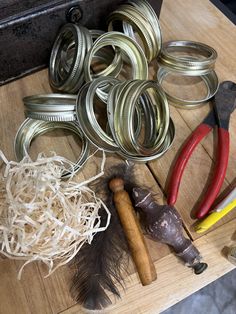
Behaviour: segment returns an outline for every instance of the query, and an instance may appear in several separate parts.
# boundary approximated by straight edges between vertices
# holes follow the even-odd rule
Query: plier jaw
[[[228,81],[223,81],[219,86],[219,87],[218,91],[213,99],[213,106],[218,126],[227,130],[228,130],[229,126],[230,117],[231,113],[235,110],[236,106],[236,85],[234,82]]]

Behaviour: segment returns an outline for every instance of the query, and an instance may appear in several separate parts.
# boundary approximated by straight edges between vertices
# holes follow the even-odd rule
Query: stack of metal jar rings
[[[86,82],[93,81],[94,77],[91,72],[91,68],[93,60],[98,52],[106,47],[113,46],[117,50],[118,50],[122,58],[122,62],[128,61],[131,67],[129,73],[132,79],[148,79],[148,68],[147,61],[143,52],[141,48],[135,41],[123,34],[118,32],[110,32],[102,35],[96,40],[86,56],[84,63],[84,73]],[[100,85],[100,87],[97,91],[97,93],[101,99],[106,99],[109,88],[109,84]],[[113,70],[112,77],[118,77],[121,71],[122,67],[118,67],[119,71]]]
[[[103,34],[97,31],[89,31],[80,26],[72,24],[66,24],[62,29],[57,38],[54,44],[51,55],[49,69],[49,80],[50,84],[54,90],[72,93],[76,93],[84,83],[91,81],[95,78],[101,76],[109,76],[118,77],[122,71],[124,61],[130,63],[132,68],[132,78],[145,79],[148,77],[148,71],[147,60],[141,47],[131,38],[119,32],[111,32]],[[107,64],[107,67],[96,73],[94,69],[94,60],[98,60],[100,64]],[[86,41],[78,42],[78,35],[86,34]],[[93,39],[96,39],[93,44]]]
[[[76,99],[76,95],[50,94],[44,95],[36,95],[23,98],[23,101],[25,105],[25,111],[26,119],[19,128],[14,141],[14,149],[17,160],[21,160],[24,156],[29,154],[29,149],[32,141],[38,136],[56,129],[65,129],[75,134],[81,147],[81,150],[77,159],[72,169],[68,169],[62,176],[64,178],[69,178],[71,174],[81,169],[89,156],[90,152],[90,147],[89,142],[83,133],[78,122],[75,115]]]
[[[89,155],[89,143],[107,152],[117,153],[126,159],[143,162],[155,159],[163,155],[173,142],[175,132],[173,123],[169,115],[169,107],[165,94],[155,81],[147,80],[133,80],[121,81],[112,77],[101,77],[83,85],[77,96],[71,95],[54,94],[30,96],[23,99],[25,106],[25,112],[27,119],[20,127],[15,139],[15,150],[17,159],[21,160],[28,153],[31,142],[37,136],[43,134],[56,128],[68,129],[77,135],[82,143],[82,149],[79,157],[74,167],[73,171],[78,171]],[[96,107],[98,103],[104,107],[106,114],[105,121],[106,127],[104,130],[97,120]],[[110,86],[106,99],[97,96],[97,92],[101,86]],[[69,171],[62,176],[65,177],[71,176]]]
[[[160,85],[162,85],[164,80],[170,74],[175,73],[186,76],[199,76],[205,84],[207,89],[207,95],[203,99],[195,100],[187,100],[178,98],[165,91],[168,99],[177,107],[181,108],[192,109],[201,105],[208,101],[214,96],[218,89],[218,79],[214,69],[217,56],[217,52],[211,47],[202,43],[190,41],[171,41],[164,44],[158,59],[159,67],[157,74],[157,79]]]
[[[83,69],[83,65],[85,56],[92,45],[92,39],[91,35],[88,30],[84,27],[69,23],[63,26],[58,35],[55,41],[52,49],[49,67],[49,78],[50,84],[54,90],[61,91],[69,93],[75,93],[83,84],[84,80]]]
[[[124,63],[131,64],[132,70],[132,78],[146,79],[148,75],[147,63],[157,57],[161,49],[161,43],[162,43],[160,26],[155,12],[149,3],[145,0],[140,0],[136,1],[128,0],[127,4],[119,6],[118,9],[110,14],[107,21],[108,25],[108,33],[103,34],[99,31],[89,30],[82,26],[70,23],[63,26],[58,35],[55,41],[52,49],[49,67],[49,82],[54,91],[70,93],[75,94],[84,83],[91,81],[95,78],[101,76],[111,76],[116,77],[121,76],[122,69],[125,72]],[[108,66],[98,72],[94,71],[94,66],[97,61]],[[123,33],[115,31],[118,21],[122,24]],[[105,92],[107,87],[102,87]]]
[[[77,101],[76,112],[78,121],[83,132],[89,141],[99,148],[109,152],[114,152],[119,154],[125,158],[131,160],[145,162],[159,157],[164,154],[173,142],[174,134],[174,126],[169,115],[169,106],[165,94],[155,81],[147,80],[130,80],[122,82],[112,77],[100,77],[92,82],[84,85],[79,91]],[[110,89],[108,95],[107,100],[103,100],[103,105],[106,109],[107,121],[107,127],[105,131],[98,123],[95,111],[96,101],[96,92],[98,88],[105,84],[110,84]]]
[[[90,144],[108,152],[118,153],[125,158],[144,162],[161,156],[170,146],[174,137],[174,126],[169,116],[169,110],[166,96],[156,82],[148,80],[148,62],[154,59],[159,54],[161,47],[161,32],[157,16],[148,2],[144,0],[133,1],[129,0],[126,5],[120,7],[108,17],[108,33],[96,30],[89,30],[82,26],[70,23],[63,26],[57,36],[52,49],[49,67],[49,81],[53,91],[67,93],[67,95],[59,94],[37,95],[24,98],[26,120],[20,127],[15,139],[15,152],[18,160],[28,153],[30,144],[35,137],[55,128],[67,129],[75,133],[82,144],[81,152],[72,171],[78,171],[89,155]],[[102,128],[97,120],[96,107],[98,101],[106,110],[106,129]],[[122,23],[124,32],[112,31],[118,20]],[[63,177],[69,177],[71,172],[66,172]]]
[[[140,43],[144,50],[148,62],[150,62],[157,57],[161,49],[162,42],[161,31],[157,16],[155,12],[151,6],[147,1],[143,0],[128,0],[125,4],[120,6],[108,16],[108,31],[118,30]]]

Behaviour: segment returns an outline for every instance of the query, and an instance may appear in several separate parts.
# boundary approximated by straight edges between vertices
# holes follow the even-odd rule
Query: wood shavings
[[[61,180],[61,176],[64,171],[73,169],[73,163],[55,154],[50,157],[39,154],[36,161],[32,161],[29,156],[24,157],[21,162],[8,161],[0,150],[0,157],[6,165],[4,175],[0,175],[0,252],[11,259],[25,260],[26,261],[19,271],[18,278],[20,278],[23,268],[29,263],[36,260],[41,261],[47,265],[49,269],[48,276],[59,267],[69,262],[78,252],[85,242],[91,243],[95,233],[104,231],[110,223],[110,212],[102,201],[88,186],[88,184],[103,175],[105,160],[105,155],[104,153],[100,171],[97,175],[83,182],[74,182],[74,173],[68,181]],[[105,225],[101,226],[99,211],[102,205],[107,215],[107,219]]]

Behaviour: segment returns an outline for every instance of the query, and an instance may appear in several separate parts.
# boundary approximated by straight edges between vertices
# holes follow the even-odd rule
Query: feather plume
[[[114,296],[119,298],[120,294],[118,289],[117,284],[124,288],[123,283],[123,276],[127,271],[128,257],[128,247],[122,227],[116,210],[113,204],[111,193],[106,193],[106,200],[105,202],[111,213],[111,219],[110,224],[107,229],[103,232],[96,234],[91,244],[85,244],[72,262],[75,269],[75,273],[72,282],[71,293],[75,300],[86,308],[92,310],[100,310],[108,306],[112,303],[106,291],[110,291]],[[122,176],[127,183],[127,189],[130,190],[130,186],[135,186],[130,183],[130,170],[131,172],[130,166],[120,165],[109,170],[111,174],[106,179],[99,183],[99,190],[108,191],[108,183],[112,177]],[[101,221],[101,226],[105,218],[105,212],[103,208],[100,209]]]

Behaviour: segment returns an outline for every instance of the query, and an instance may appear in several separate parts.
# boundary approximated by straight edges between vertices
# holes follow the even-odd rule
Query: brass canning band
[[[214,70],[204,75],[198,76],[202,79],[206,86],[207,90],[207,94],[203,99],[197,100],[187,100],[178,98],[171,95],[165,90],[166,95],[168,100],[176,107],[184,109],[195,109],[195,108],[200,106],[209,101],[216,93],[218,89],[219,83],[218,78]],[[161,86],[164,80],[169,74],[174,73],[175,72],[164,67],[159,69],[157,73],[157,80]]]
[[[142,155],[152,155],[157,151],[164,140],[168,129],[169,123],[169,109],[167,101],[164,95],[157,87],[156,82],[152,81],[145,81],[141,82],[135,82],[124,91],[122,91],[117,100],[119,105],[115,107],[114,118],[114,127],[118,142],[122,148],[126,151],[130,151],[135,154]],[[150,147],[138,143],[134,135],[133,120],[133,115],[135,106],[139,97],[144,91],[149,92],[149,87],[156,92],[152,95],[155,100],[154,104],[156,107],[156,112],[155,109],[156,115],[153,130],[156,134],[156,139],[155,144]],[[155,130],[155,126],[157,126],[159,121],[163,122],[160,127],[161,128]],[[159,98],[159,92],[163,95]]]
[[[82,130],[89,141],[97,147],[104,150],[108,152],[115,152],[119,149],[116,143],[114,142],[113,138],[108,135],[101,127],[97,121],[94,110],[94,98],[97,91],[100,85],[109,84],[111,89],[111,86],[118,82],[118,80],[114,78],[110,77],[102,77],[97,79],[90,83],[85,84],[80,90],[77,98],[76,115]],[[106,106],[106,103],[103,104]]]
[[[143,44],[146,57],[149,63],[154,57],[153,54],[154,47],[153,46],[153,41],[149,38],[152,33],[151,27],[150,27],[149,23],[145,22],[144,18],[141,17],[143,16],[136,17],[135,13],[136,13],[135,9],[130,6],[124,5],[119,9],[113,12],[109,15],[108,23],[108,31],[112,31],[116,29],[113,28],[113,22],[117,20],[121,20],[126,23],[124,24],[126,27],[124,30],[126,35],[130,36],[131,32],[128,30],[127,32],[128,25],[130,25],[136,30],[139,35],[141,39]],[[133,34],[132,38],[135,40],[135,36]]]
[[[93,79],[97,78],[101,76],[112,76],[117,77],[120,73],[123,67],[123,60],[120,51],[117,49],[115,49],[114,53],[113,53],[107,49],[103,49],[96,52],[95,58],[100,60],[99,64],[102,65],[107,65],[107,67],[100,71],[96,73],[93,71],[92,75]],[[93,68],[93,63],[92,66]]]
[[[170,41],[163,44],[162,50],[158,60],[159,66],[166,67],[175,71],[182,74],[197,76],[206,74],[210,72],[214,69],[215,63],[217,56],[217,52],[211,47],[205,44],[197,42],[191,41]],[[175,54],[178,53],[178,55]]]
[[[78,123],[76,122],[55,122],[36,120],[31,119],[27,118],[22,124],[18,130],[15,138],[14,145],[15,154],[18,161],[19,161],[25,156],[29,154],[30,145],[33,139],[38,136],[48,132],[55,129],[66,129],[76,134],[80,138],[81,142],[81,151],[80,155],[78,159],[75,163],[73,168],[73,172],[79,171],[86,161],[89,155],[89,143],[83,134]],[[71,176],[71,172],[68,169],[62,176],[62,178],[68,178]]]
[[[109,125],[114,139],[120,148],[119,154],[133,160],[145,161],[154,159],[162,155],[162,151],[168,149],[168,148],[172,142],[173,138],[169,129],[169,122],[170,120],[168,102],[164,93],[158,85],[156,81],[147,81],[135,80],[133,81],[129,81],[117,83],[111,90],[108,96],[107,104]],[[135,126],[134,114],[137,107],[141,109],[145,118],[142,127],[142,132],[137,134],[137,129]],[[143,135],[143,140],[138,138]]]
[[[84,81],[83,66],[85,56],[92,44],[92,38],[89,32],[85,27],[69,23],[63,26],[58,35],[54,43],[51,54],[49,66],[49,80],[50,84],[54,90],[62,91],[70,93],[75,93],[82,85]]]
[[[169,128],[166,136],[164,141],[161,146],[159,152],[156,153],[156,154],[149,156],[138,156],[130,155],[122,151],[119,151],[118,154],[122,157],[128,160],[134,161],[135,162],[139,162],[143,163],[144,162],[148,162],[159,158],[163,156],[169,149],[172,145],[174,140],[175,134],[175,127],[173,122],[171,118],[170,119],[169,124]]]
[[[136,106],[135,111],[134,120],[135,136],[138,137],[141,131],[142,125],[142,115],[143,113],[138,106],[137,108]],[[108,122],[107,120],[106,129],[107,134],[111,136],[112,138],[112,133]],[[148,116],[146,112],[144,113],[145,119],[145,121],[149,122],[150,119],[148,119],[149,117],[149,113]],[[145,141],[149,140],[148,135],[145,134]],[[151,125],[150,126],[151,128]]]
[[[97,51],[95,56],[96,58],[101,60],[103,62],[99,62],[102,64],[106,64],[107,66],[106,68],[101,71],[97,73],[92,72],[92,75],[93,79],[94,79],[100,76],[112,76],[117,77],[120,73],[123,66],[123,61],[120,50],[118,49],[113,50],[113,52],[105,47],[104,48]],[[99,37],[105,33],[103,31],[95,30],[91,30],[89,31],[92,37],[93,42]],[[92,69],[92,65],[91,63],[91,67]]]
[[[91,72],[91,66],[93,57],[96,55],[97,51],[106,46],[110,46],[120,48],[123,53],[120,55],[126,54],[128,57],[132,67],[132,79],[147,79],[148,75],[148,68],[146,58],[140,46],[133,40],[127,36],[121,33],[117,32],[110,32],[104,34],[97,39],[87,54],[84,64],[84,70],[85,78],[86,82],[92,81],[93,78]],[[119,75],[111,75],[116,77]]]
[[[76,95],[60,94],[53,94],[36,95],[24,97],[23,100],[25,107],[25,116],[34,119],[42,120],[47,121],[62,121],[64,122],[69,121],[73,121],[76,119],[75,114],[76,99]]]
[[[108,31],[116,30],[116,26],[115,22],[120,21],[122,24],[123,31],[122,32],[129,36],[138,42],[138,38],[134,35],[136,31],[142,42],[144,49],[148,62],[150,62],[157,57],[161,49],[162,42],[161,31],[158,19],[155,12],[151,6],[147,1],[143,0],[134,1],[130,0],[125,4],[120,6],[108,16]]]
[[[141,112],[145,119],[145,125],[147,125],[150,127],[145,128],[143,143],[144,146],[153,146],[156,140],[156,135],[153,131],[153,128],[155,128],[155,116],[156,112],[154,106],[153,108],[151,100],[148,95],[148,94],[144,92],[140,97],[138,101],[140,105],[135,107],[135,108],[137,112]],[[136,128],[135,124],[134,125],[134,131],[135,129],[134,138],[138,138],[139,134],[141,134],[141,128]],[[140,127],[142,127],[142,120],[140,123]],[[135,123],[136,122],[137,118],[135,118],[134,122]],[[137,109],[141,108],[140,109],[140,110]]]
[[[155,36],[157,42],[158,48],[158,50],[157,55],[160,51],[162,46],[162,37],[161,30],[158,17],[157,17],[156,13],[150,4],[145,0],[128,0],[127,3],[133,6],[139,11],[143,14],[150,23],[152,25]]]
[[[89,30],[89,32],[92,38],[93,42],[99,37],[104,34],[104,31],[95,29],[91,29],[93,30]]]
[[[77,97],[76,114],[78,122],[86,138],[95,146],[108,152],[114,152],[119,154],[125,158],[144,162],[150,160],[160,157],[171,145],[174,137],[174,128],[173,124],[170,120],[168,103],[165,94],[156,81],[138,80],[120,81],[112,77],[100,77],[91,82],[86,83],[80,90]],[[107,111],[106,118],[109,124],[105,132],[99,123],[95,112],[96,100],[96,94],[101,85],[109,85],[110,87],[108,98],[103,101],[105,111]]]
[[[102,65],[107,64],[108,66],[100,72],[96,73],[95,74],[92,68],[91,72],[92,79],[97,79],[95,78],[110,76],[117,77],[120,73],[123,67],[123,62],[120,50],[116,49],[112,51],[107,47],[103,47],[97,51],[93,59],[94,61],[94,58],[99,60],[99,65],[104,64]],[[110,84],[106,84],[100,84],[100,88],[97,88],[96,94],[102,101],[106,101],[108,92],[110,88]],[[100,31],[94,30],[90,31],[93,40],[95,40],[99,37],[105,33]],[[92,65],[91,63],[91,69]]]

